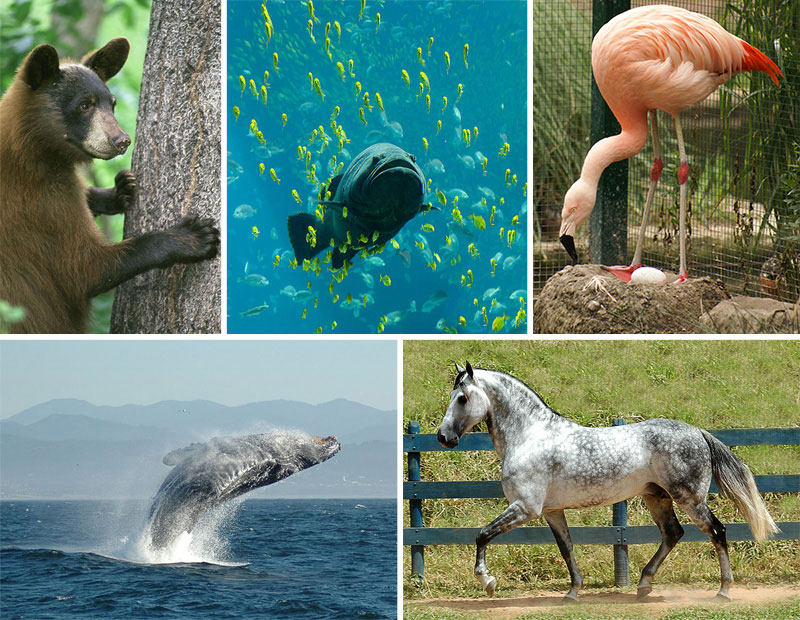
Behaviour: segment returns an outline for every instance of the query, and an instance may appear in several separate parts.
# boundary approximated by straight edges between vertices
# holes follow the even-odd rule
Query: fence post
[[[615,586],[625,586],[629,585],[628,544],[616,544],[613,546],[614,564],[614,574]],[[627,501],[621,501],[613,505],[612,524],[620,534],[620,541],[625,542],[625,529],[627,526]],[[615,426],[626,425],[624,418],[614,418],[612,425]]]
[[[420,579],[424,579],[424,546],[418,545],[411,545],[411,568],[412,576]],[[413,482],[421,481],[421,452],[416,452],[408,452],[408,481]],[[410,523],[411,527],[423,527],[422,510],[422,499],[409,499],[410,519]],[[420,434],[420,426],[418,421],[409,421],[408,426],[408,434]]]
[[[612,164],[606,168],[600,179],[596,196],[596,203],[590,218],[590,254],[592,263],[607,265],[625,264],[627,247],[628,181],[628,161],[624,160]],[[607,136],[618,134],[620,130],[619,124],[603,98],[592,75],[591,108],[591,124],[590,139],[592,144]],[[630,8],[630,0],[594,0],[592,12],[592,31],[594,36],[601,27],[614,16]]]

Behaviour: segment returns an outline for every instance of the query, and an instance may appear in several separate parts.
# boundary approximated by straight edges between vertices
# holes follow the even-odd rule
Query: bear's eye
[[[88,111],[91,107],[91,102],[87,101],[82,101],[79,106],[80,110],[84,112]]]

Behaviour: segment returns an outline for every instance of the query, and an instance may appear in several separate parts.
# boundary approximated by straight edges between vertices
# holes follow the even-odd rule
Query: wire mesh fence
[[[798,297],[800,255],[800,47],[800,3],[795,0],[757,0],[733,2],[702,0],[670,3],[707,15],[772,58],[784,74],[777,88],[767,74],[760,72],[739,74],[698,105],[680,114],[690,167],[689,192],[689,274],[694,277],[707,275],[723,280],[732,294],[770,296],[793,302]],[[592,0],[533,0],[533,165],[530,192],[533,208],[533,293],[535,298],[549,277],[571,261],[558,240],[563,195],[577,177],[590,144]],[[679,163],[673,122],[669,115],[658,112],[664,169],[645,234],[643,263],[677,272],[679,188],[676,176]],[[653,148],[649,139],[641,153],[630,159],[628,177],[627,258],[632,257],[648,187]],[[589,254],[589,225],[587,221],[576,240],[581,256]],[[632,1],[632,7],[653,3]]]

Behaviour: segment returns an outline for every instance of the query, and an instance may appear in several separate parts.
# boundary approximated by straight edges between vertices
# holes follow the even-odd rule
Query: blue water
[[[274,30],[268,45],[260,2],[228,1],[228,143],[228,330],[232,333],[445,333],[524,333],[526,325],[527,228],[526,167],[526,4],[518,0],[368,3],[360,20],[360,2],[314,1],[313,42],[308,31],[309,12],[306,2],[267,2]],[[327,263],[294,266],[286,221],[291,212],[316,210],[318,185],[310,180],[305,158],[298,159],[298,146],[308,148],[317,183],[334,174],[330,159],[346,163],[374,142],[392,142],[414,155],[430,183],[425,200],[440,208],[413,218],[382,252],[366,259],[357,256],[345,277],[337,279]],[[330,119],[339,106],[335,122],[348,137],[341,152]],[[426,74],[431,88],[419,96],[420,71]],[[319,80],[324,99],[313,90],[308,74]],[[262,144],[250,128],[254,120],[266,143]],[[325,26],[329,23],[329,57],[325,49]],[[267,101],[260,93],[267,72]],[[378,109],[376,93],[380,94],[385,114]],[[324,149],[320,126],[330,140]],[[449,52],[450,66],[446,71],[444,52]],[[441,205],[436,191],[445,195],[446,205]],[[411,85],[405,84],[401,71],[406,70]],[[463,45],[470,45],[465,66]],[[365,91],[373,110],[365,108]],[[238,77],[246,78],[243,94]],[[252,78],[258,97],[248,87]],[[335,63],[342,62],[344,80]],[[341,41],[334,26],[340,22]],[[424,66],[416,59],[419,47]],[[358,117],[363,108],[366,125]],[[462,133],[468,129],[470,145]],[[362,85],[356,98],[356,81]],[[424,100],[430,95],[430,112]]]
[[[314,619],[397,618],[396,504],[394,500],[248,500],[224,515],[196,546],[176,553],[189,553],[194,562],[148,563],[135,545],[146,517],[147,502],[63,501],[0,501],[0,607],[3,619],[112,618],[259,618]]]

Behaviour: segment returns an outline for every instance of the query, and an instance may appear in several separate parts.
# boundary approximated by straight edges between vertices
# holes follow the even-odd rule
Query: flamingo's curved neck
[[[646,113],[643,117],[624,123],[620,134],[604,138],[593,145],[585,158],[581,173],[581,179],[590,185],[596,190],[600,177],[607,166],[614,162],[626,159],[640,152],[647,140],[648,132],[647,118]]]

